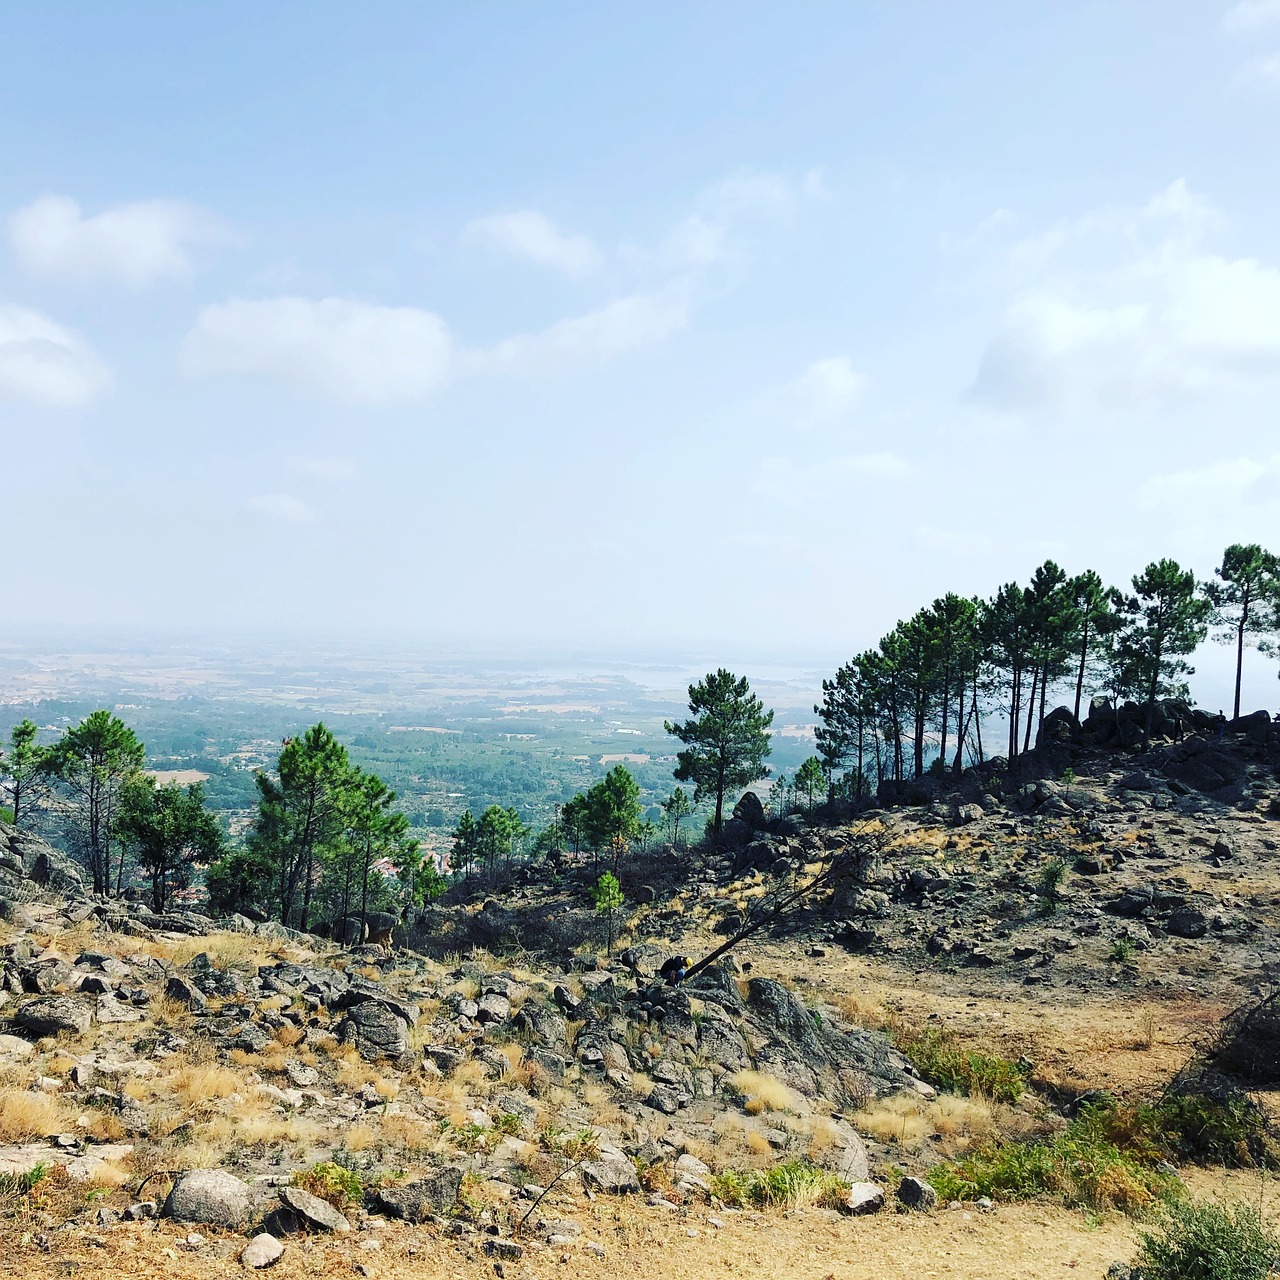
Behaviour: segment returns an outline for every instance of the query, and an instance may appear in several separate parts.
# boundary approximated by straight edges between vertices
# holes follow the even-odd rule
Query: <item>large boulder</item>
[[[368,1061],[405,1059],[409,1052],[409,1023],[381,1001],[369,1000],[350,1008],[339,1029],[339,1037],[343,1042],[355,1045],[361,1057]]]
[[[445,1166],[428,1177],[400,1187],[384,1187],[378,1191],[375,1203],[379,1210],[388,1216],[419,1224],[433,1214],[446,1214],[457,1202],[462,1176],[460,1169]]]
[[[758,795],[752,791],[746,791],[734,807],[732,816],[746,824],[753,831],[761,830],[766,826],[767,820],[763,805]]]
[[[88,1031],[92,1021],[92,1008],[83,1001],[72,997],[59,995],[48,995],[30,1001],[17,1010],[14,1020],[21,1029],[38,1038],[65,1032],[81,1035]]]
[[[251,1206],[250,1189],[242,1180],[223,1170],[203,1169],[190,1171],[180,1175],[165,1203],[163,1213],[176,1221],[207,1224],[231,1228],[239,1227],[248,1219]]]

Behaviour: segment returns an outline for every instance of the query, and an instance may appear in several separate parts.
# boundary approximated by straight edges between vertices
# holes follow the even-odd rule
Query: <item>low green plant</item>
[[[755,1207],[794,1210],[810,1206],[837,1207],[848,1194],[849,1184],[830,1171],[821,1169],[803,1160],[790,1160],[767,1169],[744,1172],[729,1170],[713,1176],[710,1183],[711,1193],[731,1207]]]
[[[984,1196],[999,1200],[1022,1200],[1054,1195],[1067,1206],[1099,1210],[1113,1208],[1128,1213],[1139,1213],[1176,1194],[1179,1184],[1175,1175],[1159,1173],[1152,1166],[1161,1156],[1160,1148],[1141,1127],[1120,1125],[1115,1104],[1110,1103],[1084,1109],[1063,1131],[1036,1141],[987,1144],[959,1162],[938,1165],[928,1175],[942,1200],[974,1200]]]
[[[1054,856],[1048,859],[1041,867],[1036,881],[1040,913],[1049,916],[1055,912],[1062,898],[1062,889],[1067,873],[1067,865],[1061,857]]]
[[[32,1191],[42,1182],[49,1178],[54,1168],[49,1162],[38,1162],[29,1169],[20,1173],[0,1173],[0,1198],[25,1195]]]
[[[1138,1262],[1144,1280],[1265,1280],[1280,1262],[1280,1240],[1260,1213],[1249,1204],[1206,1201],[1170,1204],[1156,1229],[1142,1233]]]
[[[1275,1165],[1278,1152],[1264,1112],[1245,1092],[1237,1091],[1221,1094],[1187,1090],[1168,1095],[1152,1107],[1144,1109],[1149,1115],[1151,1127],[1159,1134],[1170,1158],[1202,1163],[1246,1167]]]
[[[330,1161],[315,1163],[309,1170],[295,1172],[292,1181],[294,1185],[328,1202],[340,1210],[361,1202],[363,1195],[363,1184],[359,1173]]]
[[[1113,944],[1108,958],[1114,963],[1129,963],[1133,958],[1136,950],[1134,942],[1127,938],[1118,938]]]
[[[920,1033],[896,1031],[893,1037],[895,1045],[913,1064],[927,1082],[951,1092],[985,1097],[998,1102],[1016,1102],[1025,1089],[1025,1078],[1016,1063],[991,1054],[963,1047],[952,1033],[932,1028]]]
[[[1060,781],[1066,786],[1072,786],[1077,780],[1077,775],[1075,771],[1071,766],[1066,767],[1060,776]]]
[[[511,1136],[518,1136],[523,1132],[525,1125],[523,1117],[515,1113],[504,1113],[498,1117],[493,1126],[501,1133]]]

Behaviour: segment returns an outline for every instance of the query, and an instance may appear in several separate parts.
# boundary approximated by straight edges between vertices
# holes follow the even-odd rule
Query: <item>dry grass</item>
[[[729,1081],[745,1098],[744,1109],[751,1116],[773,1111],[798,1113],[805,1108],[802,1100],[796,1092],[772,1075],[751,1070],[736,1072]]]
[[[234,1094],[248,1092],[247,1088],[240,1074],[226,1067],[215,1065],[203,1065],[191,1064],[180,1069],[175,1076],[165,1082],[166,1089],[172,1091],[188,1111],[200,1109],[207,1106],[211,1101],[225,1099]]]
[[[45,1137],[65,1131],[69,1127],[63,1107],[57,1098],[48,1094],[17,1090],[6,1090],[0,1094],[0,1140],[19,1142]]]
[[[379,1136],[377,1131],[370,1125],[362,1123],[352,1124],[346,1131],[343,1138],[343,1145],[348,1152],[357,1153],[371,1149],[377,1144]]]

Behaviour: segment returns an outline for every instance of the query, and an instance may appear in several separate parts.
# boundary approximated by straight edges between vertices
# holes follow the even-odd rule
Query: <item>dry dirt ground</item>
[[[932,1216],[883,1214],[875,1218],[849,1219],[819,1210],[780,1216],[700,1210],[677,1216],[638,1206],[600,1201],[583,1218],[584,1226],[604,1245],[605,1257],[552,1247],[501,1266],[507,1280],[584,1276],[602,1280],[760,1276],[791,1280],[919,1280],[923,1277],[948,1277],[952,1280],[1043,1280],[1071,1276],[1101,1278],[1112,1261],[1131,1257],[1139,1228],[1119,1214],[1094,1216],[1041,1204],[1002,1206],[990,1213],[950,1210]],[[247,1274],[236,1259],[244,1238],[207,1231],[198,1251],[185,1244],[189,1229],[165,1223],[114,1228],[107,1236],[87,1232],[54,1256],[21,1239],[5,1243],[0,1275],[36,1278],[73,1276],[88,1280],[191,1280]],[[352,1242],[330,1238],[291,1238],[284,1257],[268,1274],[273,1278],[366,1276],[376,1280],[475,1280],[496,1275],[496,1266],[473,1245],[438,1238],[428,1230],[388,1223]],[[1195,1173],[1188,1179],[1197,1194],[1224,1193],[1275,1209],[1280,1203],[1280,1190],[1253,1174]]]

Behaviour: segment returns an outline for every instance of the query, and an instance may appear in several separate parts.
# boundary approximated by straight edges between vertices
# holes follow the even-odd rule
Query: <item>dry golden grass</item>
[[[803,1109],[803,1101],[797,1093],[775,1077],[767,1073],[746,1070],[735,1073],[729,1081],[745,1098],[744,1109],[748,1114],[755,1115],[773,1111],[788,1112],[798,1112]]]
[[[771,1148],[770,1144],[763,1134],[755,1131],[747,1132],[745,1141],[748,1149],[753,1155],[765,1156],[770,1154]]]
[[[17,1090],[6,1090],[0,1094],[0,1140],[20,1142],[49,1136],[63,1131],[70,1127],[60,1100],[48,1094]]]
[[[370,1125],[362,1123],[355,1123],[346,1130],[343,1136],[343,1145],[348,1152],[357,1153],[368,1150],[377,1144],[379,1137],[378,1132]]]
[[[188,1110],[206,1106],[210,1101],[225,1099],[236,1093],[247,1092],[245,1083],[239,1073],[229,1068],[216,1065],[201,1065],[193,1064],[181,1068],[166,1084]]]

